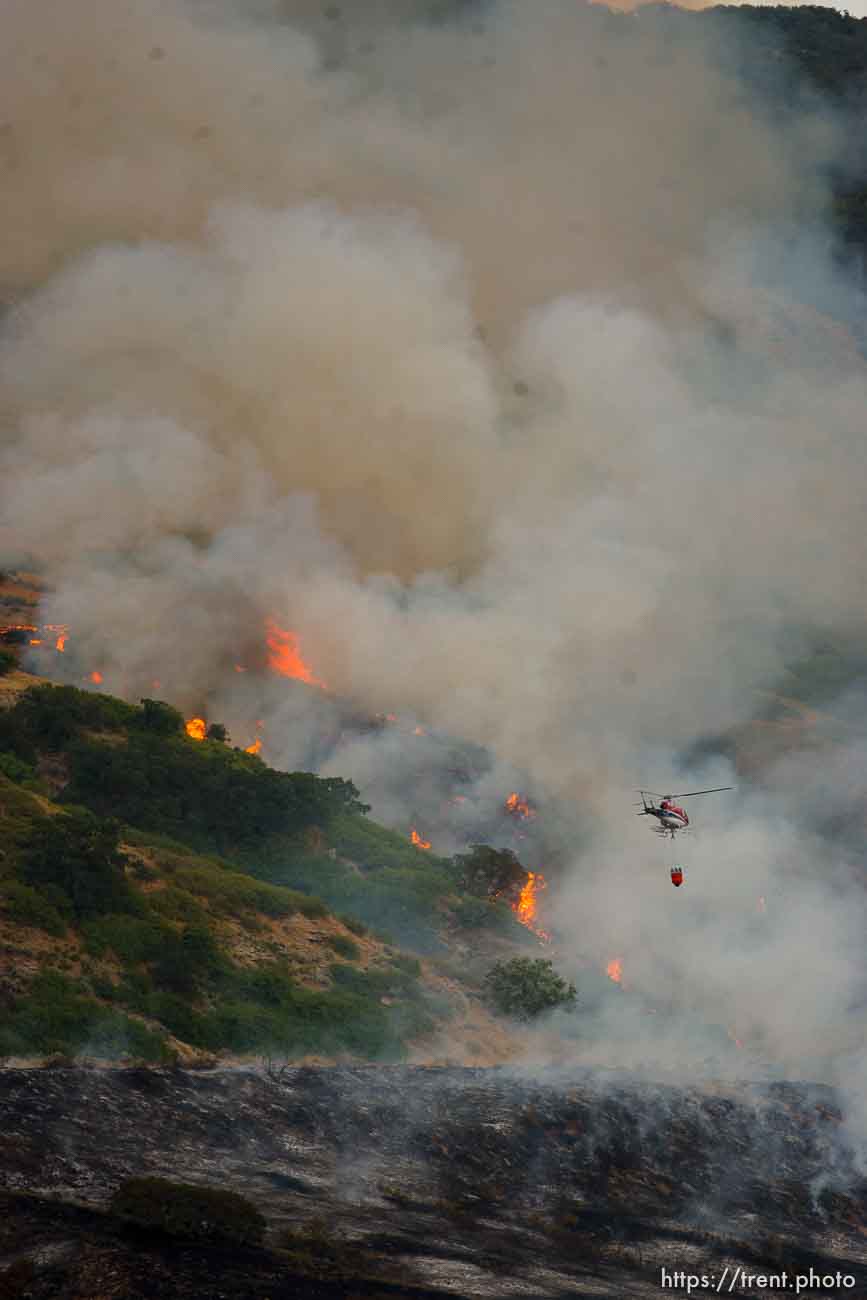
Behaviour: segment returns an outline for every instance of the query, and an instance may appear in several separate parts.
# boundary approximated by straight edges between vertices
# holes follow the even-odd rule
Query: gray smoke
[[[76,677],[98,669],[110,691],[161,696],[227,723],[237,744],[251,743],[262,720],[269,760],[288,768],[313,762],[323,731],[338,745],[326,769],[357,780],[378,816],[401,823],[412,784],[433,818],[443,791],[428,787],[416,725],[492,749],[499,767],[477,777],[476,795],[504,797],[517,773],[575,809],[582,838],[556,908],[566,960],[623,958],[627,981],[650,999],[674,998],[785,1064],[833,1054],[860,1023],[862,900],[844,845],[828,844],[804,812],[829,798],[854,806],[858,783],[828,783],[804,752],[764,792],[701,802],[684,891],[667,886],[668,855],[631,816],[631,788],[730,784],[725,764],[678,772],[678,755],[701,736],[744,722],[817,629],[862,634],[866,545],[864,475],[865,364],[845,324],[853,304],[829,263],[821,169],[843,146],[843,125],[817,107],[776,119],[750,97],[716,28],[682,33],[564,1],[453,6],[429,23],[429,6],[367,2],[340,16],[300,0],[250,6],[228,0],[85,0],[73,7],[10,0],[0,61],[0,143],[8,180],[0,281],[8,309],[0,335],[0,554],[36,557],[52,587],[41,617],[70,625]],[[329,690],[294,691],[264,669],[267,618],[298,635],[301,655]],[[401,718],[401,727],[343,741],[340,702]],[[677,1034],[665,1046],[675,1064],[691,1051]]]

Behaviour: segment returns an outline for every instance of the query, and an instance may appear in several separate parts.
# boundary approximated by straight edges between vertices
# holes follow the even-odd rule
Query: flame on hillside
[[[527,879],[522,888],[516,901],[511,904],[512,909],[518,921],[529,929],[543,942],[550,942],[550,935],[543,930],[539,929],[535,923],[538,917],[538,895],[548,887],[544,876],[540,873],[528,872]]]
[[[272,671],[284,676],[326,689],[325,683],[315,676],[301,655],[298,638],[296,634],[279,626],[273,619],[266,619],[266,642],[269,653],[268,664]]]
[[[204,719],[198,717],[194,717],[186,722],[185,726],[187,735],[191,738],[198,741],[203,741],[206,737],[207,725]]]
[[[251,745],[245,748],[245,752],[256,755],[260,753],[263,743],[261,735],[257,737]],[[263,719],[258,719],[255,725],[257,730],[261,731],[264,726]]]
[[[431,846],[431,842],[423,839],[414,827],[411,828],[410,839],[412,844],[419,849],[430,850]]]
[[[89,674],[89,679],[93,684],[100,685],[103,681],[103,675],[97,670],[95,670]]]
[[[504,805],[506,811],[520,820],[530,820],[536,817],[536,810],[529,804],[528,800],[516,792],[511,792],[507,798]]]
[[[615,958],[607,963],[606,969],[606,973],[609,979],[616,983],[621,984],[622,982],[623,965],[621,958]]]
[[[55,643],[54,647],[57,652],[64,653],[69,633],[69,629],[67,625],[62,625],[46,624],[43,630],[52,633],[55,637]]]

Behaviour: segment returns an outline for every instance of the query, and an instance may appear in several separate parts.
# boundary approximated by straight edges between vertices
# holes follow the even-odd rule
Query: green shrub
[[[195,1047],[215,1050],[222,1045],[214,1028],[210,1014],[197,1011],[191,1007],[189,1001],[175,993],[142,988],[141,983],[127,979],[118,994],[139,1012],[158,1021],[175,1037]]]
[[[61,750],[83,731],[118,731],[133,723],[139,711],[134,707],[110,696],[84,691],[71,686],[57,686],[45,684],[30,688],[20,699],[10,712],[12,725],[24,732],[31,743],[42,749]]]
[[[205,924],[195,923],[187,926],[181,935],[180,942],[183,958],[194,972],[204,975],[215,975],[223,969],[226,959],[220,949],[214,936]]]
[[[191,925],[182,932],[171,929],[167,933],[161,949],[154,957],[151,968],[154,982],[158,987],[177,993],[193,994],[228,967],[229,963],[206,925]]]
[[[331,911],[349,912],[365,927],[376,926],[379,933],[387,932],[396,936],[402,943],[426,953],[443,947],[437,933],[443,921],[442,907],[452,892],[452,884],[441,862],[410,847],[414,860],[412,867],[386,867],[364,876],[343,863],[324,858],[322,871],[313,876],[311,859],[302,857],[301,862],[289,860],[280,865],[263,866],[260,861],[258,869],[272,879],[304,888],[311,887],[315,877],[317,893]]]
[[[453,861],[456,882],[462,890],[483,899],[488,899],[507,890],[521,888],[527,877],[527,871],[511,849],[498,849],[482,844],[473,844],[469,853],[456,856]]]
[[[159,987],[178,993],[191,994],[197,990],[202,982],[219,973],[225,965],[225,959],[213,936],[205,924],[193,924],[181,932],[156,917],[120,915],[108,915],[83,923],[82,932],[87,951],[98,958],[110,950],[125,966],[149,963],[151,982]]]
[[[301,834],[310,825],[324,826],[343,809],[362,811],[354,785],[338,778],[319,778],[310,773],[284,773],[269,768],[257,757],[215,741],[191,743],[185,735],[172,735],[176,714],[157,702],[149,702],[129,727],[127,744],[118,746],[79,732],[67,733],[68,753],[71,777],[64,799],[87,804],[98,813],[115,815],[131,825],[160,832],[208,853],[256,853],[269,835]]]
[[[141,699],[141,709],[136,712],[130,721],[130,726],[162,736],[180,736],[185,730],[185,722],[182,714],[167,703],[150,699]]]
[[[37,886],[55,886],[63,890],[77,919],[105,912],[139,911],[141,904],[128,885],[123,871],[124,859],[118,849],[119,831],[117,824],[94,816],[86,810],[75,808],[62,815],[42,819],[34,823],[19,858],[20,873],[26,883]]]
[[[123,914],[108,914],[82,923],[81,929],[86,949],[93,956],[100,957],[110,950],[124,964],[151,961],[159,956],[168,937],[173,932],[160,921],[146,917]]]
[[[237,917],[240,912],[256,911],[277,918],[287,916],[299,911],[306,915],[320,916],[327,914],[327,908],[320,900],[246,876],[239,871],[216,868],[209,865],[180,866],[174,873],[175,884],[192,894],[206,899],[212,911],[218,915]]]
[[[114,1059],[129,1057],[151,1063],[164,1062],[169,1056],[163,1036],[118,1010],[103,1008],[94,1012],[89,1024],[87,1037],[80,1045],[80,1049],[98,1059]]]
[[[17,658],[12,652],[5,650],[0,650],[0,676],[4,676],[17,668],[18,664]]]
[[[332,949],[339,955],[350,961],[357,961],[361,954],[360,948],[355,941],[348,936],[339,934],[335,934],[327,936],[327,942]]]
[[[151,892],[148,896],[148,903],[152,911],[165,919],[183,923],[192,926],[207,925],[207,913],[198,901],[186,890],[177,888],[173,883],[165,888]]]
[[[257,1246],[263,1241],[267,1222],[253,1204],[240,1194],[220,1189],[172,1182],[161,1178],[132,1178],[121,1184],[111,1201],[111,1211],[126,1222],[183,1239],[219,1245]]]
[[[0,907],[11,919],[19,924],[40,929],[56,937],[64,937],[67,929],[60,912],[44,893],[17,881],[9,881],[4,884],[0,893]]]
[[[576,1000],[576,988],[557,975],[550,960],[519,957],[498,963],[487,973],[484,983],[487,996],[496,1009],[503,1014],[526,1020],[556,1006],[573,1007]]]
[[[418,870],[421,863],[439,872],[448,866],[446,860],[429,853],[422,854],[405,835],[372,822],[350,809],[341,812],[332,819],[328,829],[329,841],[340,856],[371,870],[383,868]]]
[[[105,1007],[92,998],[81,994],[78,985],[56,971],[44,971],[34,978],[25,996],[17,999],[0,1026],[0,1055],[70,1053],[85,1051],[104,1058],[130,1056],[149,1061],[158,1061],[164,1058],[165,1048],[162,1037],[120,1011]]]
[[[512,909],[505,899],[484,898],[465,896],[456,905],[453,910],[454,923],[461,929],[492,929],[507,935],[515,942],[525,941],[535,945],[537,942],[536,935],[518,922]]]
[[[14,782],[19,783],[36,778],[36,768],[31,764],[27,763],[12,753],[2,752],[0,756],[0,772]]]
[[[249,971],[235,972],[233,980],[235,991],[249,997],[250,1001],[268,1007],[278,1007],[291,1002],[295,985],[284,964],[280,962],[274,962]]]

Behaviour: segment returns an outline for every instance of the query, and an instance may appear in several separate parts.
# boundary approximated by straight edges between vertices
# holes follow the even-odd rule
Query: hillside
[[[466,1297],[659,1297],[661,1268],[714,1280],[704,1290],[753,1296],[793,1294],[797,1274],[800,1295],[865,1294],[867,1273],[864,1243],[867,1182],[846,1139],[838,1094],[816,1086],[744,1084],[711,1090],[643,1083],[615,1072],[417,1069],[381,1068],[186,1071],[53,1069],[0,1072],[0,1102],[6,1135],[0,1186],[0,1265],[32,1300],[227,1298],[430,1300]],[[203,1222],[167,1224],[159,1203],[130,1223],[128,1181],[145,1177],[157,1193],[183,1179],[176,1195],[215,1197],[227,1185],[242,1196],[248,1222],[258,1210],[265,1240],[240,1244],[202,1232]],[[835,1285],[811,1285],[811,1273],[841,1278]]]
[[[0,988],[6,1012],[0,1036],[0,1055],[24,1056],[58,1052],[156,1061],[228,1054],[369,1059],[437,1058],[442,1032],[472,1061],[502,1060],[513,1050],[508,1028],[489,1013],[480,998],[482,974],[496,958],[537,944],[506,904],[467,894],[453,863],[433,857],[367,819],[350,783],[271,771],[259,758],[215,741],[198,742],[185,735],[181,715],[152,700],[137,708],[107,696],[50,686],[15,670],[1,678],[0,755]],[[461,964],[452,959],[472,932],[475,959]]]

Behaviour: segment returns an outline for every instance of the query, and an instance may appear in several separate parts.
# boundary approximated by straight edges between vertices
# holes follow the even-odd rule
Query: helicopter
[[[734,789],[734,787],[717,787],[711,789],[672,795],[660,795],[644,790],[638,790],[642,798],[642,810],[638,815],[651,815],[660,823],[650,829],[663,836],[669,836],[673,839],[678,831],[689,829],[689,817],[683,808],[677,804],[675,800]],[[658,805],[654,802],[655,798],[661,800]]]

